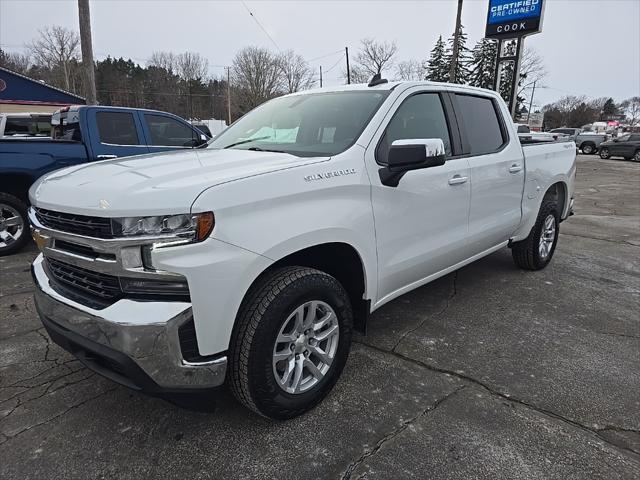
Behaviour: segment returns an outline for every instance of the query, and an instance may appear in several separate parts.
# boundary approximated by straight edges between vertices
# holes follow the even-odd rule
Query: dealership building
[[[18,113],[22,112],[39,113],[50,113],[62,107],[72,105],[85,104],[84,98],[45,83],[25,76],[0,66],[0,113]]]

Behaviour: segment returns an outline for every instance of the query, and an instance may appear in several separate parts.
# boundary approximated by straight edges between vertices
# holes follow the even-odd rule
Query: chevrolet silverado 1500
[[[347,361],[353,329],[364,330],[369,314],[391,300],[497,250],[510,246],[516,266],[531,270],[543,269],[555,254],[560,222],[571,214],[575,167],[575,143],[568,141],[522,145],[504,102],[492,91],[456,85],[425,82],[375,83],[307,91],[273,99],[246,115],[212,141],[207,149],[145,155],[70,167],[45,176],[30,189],[32,233],[42,252],[33,263],[37,310],[52,339],[92,369],[126,386],[162,396],[213,388],[226,381],[239,401],[259,414],[278,419],[292,418],[313,407],[331,390]]]

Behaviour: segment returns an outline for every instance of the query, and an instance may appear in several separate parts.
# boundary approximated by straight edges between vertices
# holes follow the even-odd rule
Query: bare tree
[[[534,84],[539,88],[545,86],[541,83],[547,75],[542,58],[540,56],[533,48],[525,47],[523,51],[519,72],[519,82],[517,88],[517,97],[524,99],[529,98]]]
[[[424,79],[426,74],[424,66],[422,63],[416,60],[408,60],[397,63],[395,71],[395,75],[396,79],[401,80],[412,81],[416,81]]]
[[[199,81],[207,77],[208,73],[208,60],[197,53],[188,52],[177,55],[176,60],[177,72],[180,77],[186,81]]]
[[[282,53],[279,57],[279,66],[282,78],[283,89],[288,93],[292,93],[298,91],[310,88],[314,82],[313,77],[313,72],[308,64],[301,55],[295,53],[291,50]]]
[[[26,74],[29,69],[31,65],[31,59],[28,55],[24,55],[20,53],[14,53],[6,52],[0,48],[0,67],[8,68],[8,69],[18,73]]]
[[[640,121],[640,96],[635,96],[620,102],[620,109],[624,112],[628,119],[630,127],[636,126]]]
[[[79,62],[79,47],[80,41],[78,33],[72,30],[59,26],[51,26],[39,31],[39,37],[27,45],[31,57],[36,65],[53,70],[61,68],[63,74],[64,88],[71,91],[71,64]]]
[[[356,54],[354,64],[352,68],[352,82],[355,75],[362,77],[370,77],[381,72],[385,69],[393,66],[393,59],[397,52],[397,45],[393,42],[378,42],[369,38],[361,40],[360,51]]]
[[[171,73],[177,72],[177,57],[173,52],[155,51],[151,56],[147,62],[147,66],[151,66],[164,69]]]
[[[251,46],[242,49],[235,55],[231,69],[231,83],[234,88],[233,100],[240,111],[245,112],[280,94],[281,78],[281,70],[279,58],[268,50],[263,48]]]

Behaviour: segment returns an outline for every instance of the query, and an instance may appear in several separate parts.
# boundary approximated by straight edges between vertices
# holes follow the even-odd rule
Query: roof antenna
[[[381,73],[376,73],[371,79],[369,83],[368,82],[368,87],[373,87],[382,84],[388,83],[388,80],[386,79],[381,78]]]

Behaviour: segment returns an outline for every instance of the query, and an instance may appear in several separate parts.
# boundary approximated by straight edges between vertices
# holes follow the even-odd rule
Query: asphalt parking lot
[[[556,257],[546,270],[532,273],[516,269],[506,249],[394,301],[373,315],[367,337],[358,337],[344,373],[332,394],[315,410],[290,422],[272,423],[242,408],[224,389],[217,394],[214,412],[191,411],[129,391],[92,373],[49,340],[34,311],[29,264],[37,254],[34,247],[16,256],[0,258],[0,478],[193,478],[533,478],[640,478],[640,164],[581,155],[578,160],[576,215],[563,224]]]

